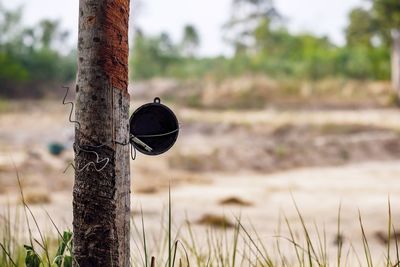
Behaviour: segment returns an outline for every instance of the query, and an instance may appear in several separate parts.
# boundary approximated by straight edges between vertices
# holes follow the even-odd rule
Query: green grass
[[[298,266],[302,267],[323,266],[387,266],[400,266],[399,247],[392,216],[390,201],[388,201],[388,213],[387,236],[389,241],[383,251],[384,259],[374,259],[361,214],[359,212],[359,234],[363,249],[359,251],[348,241],[344,247],[343,232],[341,221],[341,204],[338,208],[336,253],[332,253],[327,244],[327,238],[325,229],[316,223],[308,225],[293,197],[293,204],[296,209],[300,230],[296,229],[286,216],[281,216],[276,234],[268,238],[260,236],[252,224],[245,224],[240,215],[230,215],[235,222],[233,227],[226,227],[222,226],[205,228],[194,225],[187,219],[184,225],[176,227],[173,221],[173,213],[171,195],[169,190],[167,214],[161,217],[160,233],[147,231],[142,208],[141,215],[131,219],[131,235],[135,245],[131,249],[131,266],[158,267],[190,266],[209,267],[262,266],[270,267],[281,266]],[[10,207],[0,217],[1,222],[0,239],[0,266],[9,267],[21,266],[36,267],[67,267],[72,266],[73,259],[72,252],[72,233],[68,231],[61,232],[49,214],[45,212],[59,235],[55,238],[42,232],[34,214],[24,200],[24,196],[21,189],[22,205],[15,213],[15,217],[11,218]],[[28,238],[24,239],[19,233],[25,227],[28,231]],[[39,238],[35,238],[32,234],[33,229],[37,230]],[[281,234],[284,229],[286,234]]]

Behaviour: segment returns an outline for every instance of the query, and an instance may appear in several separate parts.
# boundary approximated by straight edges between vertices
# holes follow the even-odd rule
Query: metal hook
[[[136,158],[137,153],[136,155],[136,149],[131,143],[131,159],[134,161]]]
[[[106,145],[102,144],[97,146],[80,146],[74,143],[74,147],[77,148],[77,154],[81,151],[94,154],[96,157],[96,161],[91,161],[86,164],[81,168],[77,168],[72,162],[67,166],[63,173],[65,173],[72,166],[76,172],[80,172],[92,165],[97,172],[100,172],[106,168],[110,161],[108,157],[100,160],[100,155],[92,149],[97,149]],[[140,135],[136,136],[130,135],[130,140],[124,142],[124,143],[114,140],[115,143],[121,145],[125,146],[131,144],[131,159],[135,160],[137,155],[135,146],[131,143],[134,142],[144,147],[149,152],[153,150],[151,147],[146,144],[138,138],[145,138],[160,137],[172,134],[177,132],[182,128],[180,126],[176,129],[167,133],[160,134],[146,135]],[[68,119],[70,120],[68,121],[77,125],[79,131],[81,128],[81,123],[75,120],[72,120],[72,116],[75,106],[75,105],[72,101],[66,102],[66,99],[69,93],[70,87],[66,86],[62,86],[66,91],[62,103],[64,105],[70,104],[71,108]],[[154,103],[161,104],[161,99],[158,97],[154,98]],[[105,162],[103,166],[98,170],[97,165],[102,163]]]
[[[130,151],[131,159],[134,160],[136,159],[136,149],[129,141],[125,141],[124,143],[116,141],[114,141],[115,143],[123,146],[130,145],[131,145],[130,147]]]

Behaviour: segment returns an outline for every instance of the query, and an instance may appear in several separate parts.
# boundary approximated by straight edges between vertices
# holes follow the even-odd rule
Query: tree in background
[[[346,42],[346,46],[340,49],[338,56],[338,62],[340,67],[345,75],[358,79],[389,79],[390,74],[389,58],[390,58],[388,46],[382,40],[380,31],[381,27],[374,15],[371,9],[357,7],[349,12],[349,23],[345,31]]]
[[[373,0],[373,11],[379,25],[379,30],[382,36],[385,41],[391,44],[392,50],[391,54],[392,66],[392,82],[393,86],[397,91],[400,97],[400,0]]]
[[[18,38],[18,34],[20,31],[21,9],[11,10],[7,10],[0,4],[0,72],[0,84],[4,85],[0,89],[0,94],[6,94],[9,89],[7,85],[13,81],[25,81],[28,79],[29,73],[23,66],[20,61],[16,60],[15,54],[15,50],[16,46],[20,46]]]
[[[183,37],[181,42],[182,52],[184,56],[193,57],[195,56],[198,48],[199,48],[200,44],[200,38],[196,28],[192,25],[186,25],[184,28],[183,33]]]
[[[232,5],[232,15],[230,20],[224,28],[236,53],[231,57],[221,57],[207,58],[193,57],[194,52],[190,52],[197,42],[195,31],[191,26],[183,28],[185,42],[189,48],[189,52],[181,44],[174,44],[166,33],[154,36],[147,36],[141,32],[135,36],[131,63],[133,67],[133,77],[141,79],[147,79],[158,76],[164,77],[185,78],[200,78],[206,75],[221,78],[252,73],[258,73],[280,79],[307,79],[314,80],[328,78],[337,78],[371,80],[388,80],[390,75],[389,50],[388,45],[381,40],[381,25],[369,9],[356,8],[349,15],[349,23],[346,33],[347,44],[343,46],[335,45],[327,36],[320,36],[310,33],[294,33],[289,31],[270,0],[233,0]]]
[[[355,46],[359,45],[373,47],[373,37],[376,36],[377,26],[370,11],[363,8],[356,8],[350,11],[349,18],[349,24],[345,31],[346,41],[349,46]]]
[[[267,20],[271,22],[275,21],[280,17],[271,0],[232,0],[231,15],[230,20],[224,25],[225,35],[225,39],[234,46],[235,52],[237,53],[247,52],[253,48],[255,43],[254,38],[254,33],[257,28],[263,21]]]
[[[335,45],[329,38],[310,33],[296,33],[290,32],[276,10],[271,0],[232,0],[232,11],[230,19],[224,28],[225,36],[235,50],[233,57],[200,57],[195,55],[201,40],[194,26],[188,25],[182,30],[183,34],[181,42],[175,43],[166,32],[151,36],[143,33],[135,20],[135,31],[130,62],[132,68],[131,77],[137,79],[149,79],[155,77],[171,77],[179,79],[201,78],[206,75],[221,78],[251,73],[258,73],[280,79],[321,79],[329,77],[336,78],[382,80],[390,79],[390,54],[392,49],[393,77],[397,77],[399,61],[396,45],[396,30],[391,26],[396,17],[390,13],[396,10],[396,6],[387,6],[389,2],[396,4],[397,0],[376,0],[371,8],[357,8],[349,14],[349,23],[346,33],[347,44],[343,46]],[[76,62],[76,50],[71,50],[65,40],[68,34],[63,30],[59,21],[44,20],[35,25],[23,26],[20,20],[23,14],[21,9],[6,10],[0,6],[0,85],[0,96],[31,97],[39,97],[52,92],[54,88],[75,78]],[[399,79],[393,79],[394,85]],[[390,11],[382,11],[384,7]],[[133,1],[136,5],[141,2]],[[134,11],[141,10],[136,7]]]
[[[39,39],[41,44],[43,48],[48,49],[50,49],[52,45],[56,44],[54,43],[60,44],[64,43],[69,35],[69,32],[60,30],[60,25],[59,21],[55,20],[51,20],[45,19],[41,21],[40,21],[38,26],[37,28],[39,32]]]
[[[320,79],[334,72],[334,54],[337,49],[327,37],[320,37],[309,34],[291,34],[285,26],[281,25],[279,27],[271,25],[271,19],[263,18],[254,33],[255,44],[252,55],[252,61],[256,70],[262,70],[270,75],[277,75],[302,78],[315,79]]]
[[[0,45],[4,46],[4,44],[9,43],[15,40],[17,33],[20,32],[20,28],[21,28],[20,24],[22,15],[22,9],[18,8],[14,10],[6,10],[2,5],[0,1]]]
[[[45,19],[41,21],[36,25],[28,27],[22,25],[21,19],[23,14],[21,7],[14,10],[7,10],[0,5],[0,85],[0,96],[15,97],[39,97],[49,92],[48,88],[54,88],[55,84],[59,87],[62,83],[71,81],[75,78],[76,61],[74,57],[74,51],[65,46],[65,40],[68,36],[68,32],[62,30],[59,22]]]
[[[165,32],[155,36],[147,36],[139,29],[137,29],[135,35],[133,42],[132,56],[130,59],[130,63],[132,67],[131,77],[139,79],[148,79],[157,76],[166,76],[171,65],[179,61],[178,48],[172,41],[169,35]]]
[[[160,51],[161,54],[172,54],[176,52],[175,49],[175,47],[172,40],[170,36],[167,32],[161,32],[157,39],[156,37]]]

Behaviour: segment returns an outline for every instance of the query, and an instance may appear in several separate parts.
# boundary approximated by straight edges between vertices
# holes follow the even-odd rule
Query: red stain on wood
[[[87,24],[89,25],[93,25],[95,22],[95,18],[96,20],[95,16],[88,16],[87,19]]]
[[[105,73],[109,77],[110,83],[113,87],[127,92],[128,82],[128,57],[129,53],[128,36],[129,10],[129,0],[108,0],[105,9],[105,19],[102,26],[104,31],[104,35],[106,40],[102,40],[102,43],[100,51],[100,56],[104,59],[99,62],[102,66]]]

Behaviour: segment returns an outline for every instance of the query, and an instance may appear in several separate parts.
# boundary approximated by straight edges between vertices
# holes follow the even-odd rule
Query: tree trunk
[[[115,142],[126,142],[129,135],[129,95],[127,90],[128,80],[128,34],[129,0],[80,0],[79,9],[78,62],[78,70],[76,90],[76,119],[79,123],[75,129],[75,163],[76,169],[73,196],[74,265],[82,267],[91,266],[117,267],[130,265],[129,254],[130,190],[129,155],[129,146],[124,146]],[[95,151],[99,157],[98,161],[95,153],[87,151]],[[93,163],[84,168],[89,162]]]
[[[391,58],[392,62],[391,66],[392,74],[392,84],[393,86],[400,98],[400,30],[392,30],[392,53]]]

